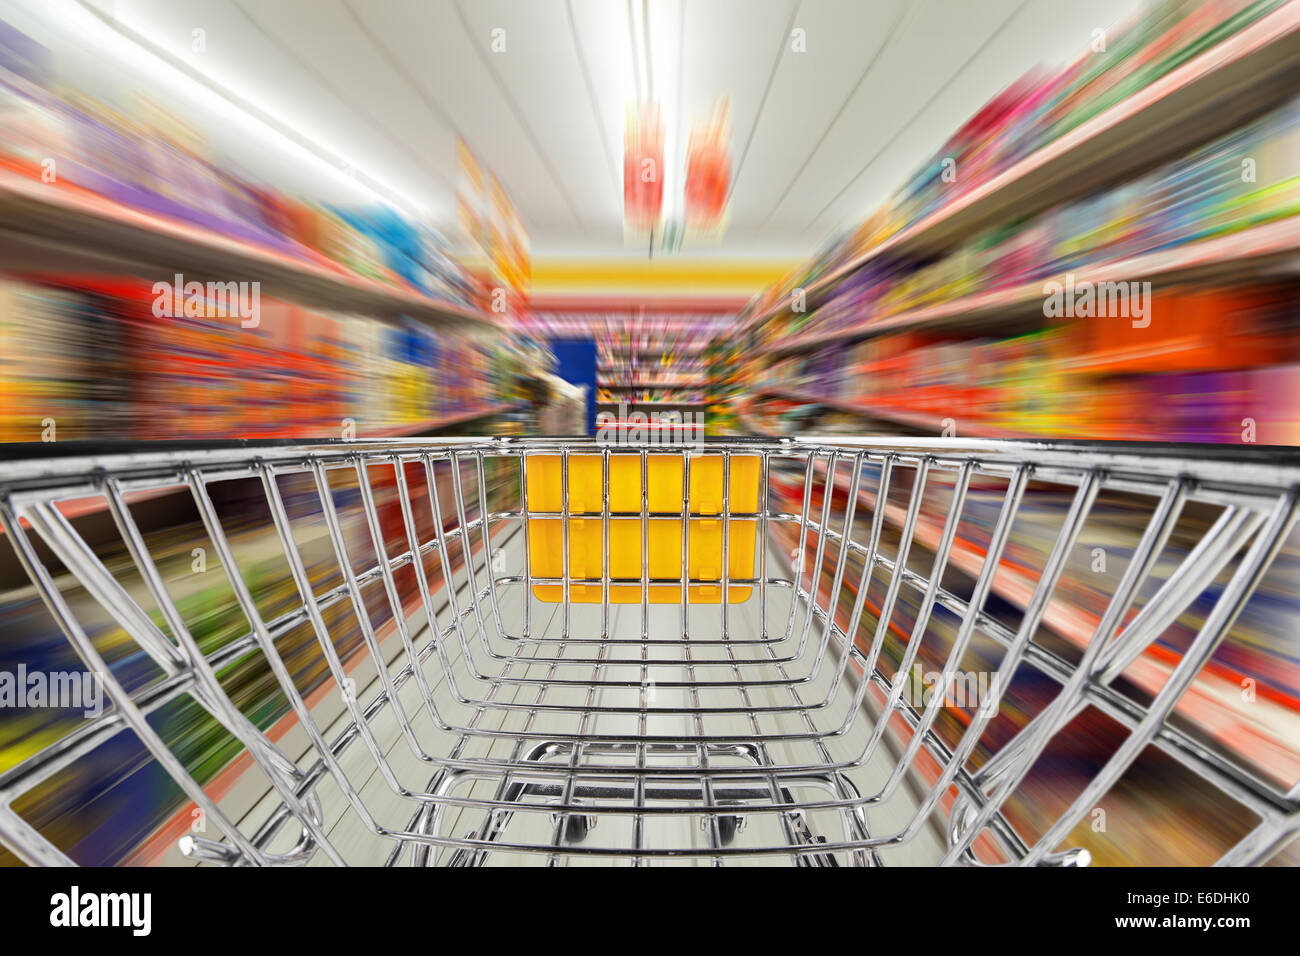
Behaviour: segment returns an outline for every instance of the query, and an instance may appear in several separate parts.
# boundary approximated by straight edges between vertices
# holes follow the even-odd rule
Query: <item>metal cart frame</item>
[[[42,600],[87,669],[98,675],[113,707],[0,774],[0,843],[28,864],[69,864],[71,858],[14,808],[16,801],[123,730],[131,730],[222,837],[186,837],[185,850],[196,860],[229,864],[346,863],[328,831],[319,790],[328,779],[374,839],[392,845],[386,862],[474,864],[534,855],[552,863],[583,856],[628,861],[782,859],[801,865],[876,864],[939,820],[944,841],[935,863],[1086,865],[1089,853],[1062,842],[1147,746],[1155,746],[1258,816],[1259,823],[1218,860],[1224,864],[1264,863],[1300,830],[1300,784],[1282,787],[1168,719],[1238,617],[1297,519],[1300,456],[1284,451],[1154,445],[816,437],[807,439],[716,440],[687,446],[604,444],[588,439],[424,439],[307,444],[264,442],[82,454],[76,449],[16,449],[0,466],[0,524]],[[532,455],[597,456],[603,461],[605,542],[611,520],[655,521],[677,520],[686,562],[690,466],[702,456],[760,458],[760,510],[733,514],[724,494],[722,581],[668,578],[622,581],[568,574],[569,510],[530,512],[524,472]],[[975,634],[1001,645],[1000,687],[1025,663],[1060,685],[1057,695],[1007,742],[977,764],[971,758],[1002,701],[979,707],[956,744],[935,731],[941,707],[914,705],[901,686],[938,607],[961,620],[942,675],[951,680]],[[176,487],[191,497],[249,626],[246,634],[205,656],[171,596],[128,501]],[[1073,663],[1033,640],[1083,525],[1102,492],[1130,494],[1149,503],[1147,524],[1092,639]],[[151,712],[186,693],[241,742],[277,800],[257,827],[240,826],[209,796],[148,720]],[[1007,818],[1004,805],[1061,728],[1088,706],[1099,709],[1128,732],[1117,750],[1049,826],[1030,839]],[[299,598],[295,611],[267,621],[245,581],[210,491],[217,482],[258,481]],[[1008,627],[984,608],[1030,481],[1069,488],[1069,504],[1018,626]],[[218,676],[223,666],[256,648],[312,743],[307,762],[283,753],[228,697]],[[609,511],[609,460],[674,454],[683,460],[683,511],[669,513]],[[1161,689],[1145,702],[1115,688],[1115,680],[1214,580],[1228,581]],[[344,730],[327,738],[276,647],[278,636],[309,625],[347,708]],[[943,584],[971,480],[999,482],[1005,490],[983,563],[967,595]],[[279,483],[290,474],[312,479],[343,583],[320,593],[308,576]],[[162,678],[129,693],[68,601],[69,579],[93,598],[160,671]],[[156,614],[119,582],[58,507],[59,501],[102,497]],[[527,551],[530,520],[562,522],[566,573],[557,579],[499,570],[500,533],[515,529]],[[322,612],[350,601],[378,676],[368,701],[354,693]],[[1195,501],[1218,509],[1215,522],[1163,581],[1150,578],[1182,510]],[[942,475],[952,489],[939,543],[923,571],[911,551],[927,479]],[[343,529],[331,478],[354,480],[376,560],[360,570]],[[902,590],[921,602],[902,665],[891,676],[880,649]],[[376,813],[345,763],[357,747],[407,814],[404,823]],[[511,589],[530,595],[539,582],[563,586],[560,634],[538,633],[533,598],[505,610]],[[759,541],[753,577],[731,577],[727,529],[740,520],[755,524]],[[374,728],[389,717],[428,776],[415,782],[395,770]],[[363,592],[385,595],[402,651],[391,665],[371,624]],[[691,636],[698,614],[687,588],[720,582],[718,637]],[[490,511],[485,470],[504,459],[522,478],[516,504]],[[776,465],[803,473],[802,509],[784,512],[770,500],[770,473]],[[403,526],[399,551],[382,527],[373,481],[391,473]],[[608,589],[615,583],[641,585],[630,637],[612,629]],[[798,536],[800,558],[788,568],[768,555],[769,532],[779,523]],[[658,821],[676,817],[699,823],[700,841],[647,839]],[[408,567],[417,579],[423,628],[413,625],[395,582]],[[566,599],[573,583],[600,585],[607,599],[587,616]],[[876,809],[909,789],[912,809],[903,825],[879,825]],[[647,599],[652,585],[681,587],[671,626]],[[416,522],[412,487],[421,474],[433,523],[429,534]],[[758,625],[727,597],[733,585],[752,586]],[[515,824],[545,815],[550,839],[522,839]],[[886,588],[878,612],[864,616],[870,580],[877,573]],[[907,504],[891,532],[885,512],[892,488]],[[432,682],[445,679],[458,714],[437,700]],[[442,568],[445,605],[435,600],[429,567]],[[481,821],[467,833],[449,829],[454,812]],[[938,773],[918,784],[915,768],[923,753]],[[747,732],[711,730],[718,720],[741,721]],[[855,594],[847,619],[835,609],[843,593]],[[1159,586],[1137,609],[1135,599],[1149,583]],[[686,730],[662,732],[666,718]]]

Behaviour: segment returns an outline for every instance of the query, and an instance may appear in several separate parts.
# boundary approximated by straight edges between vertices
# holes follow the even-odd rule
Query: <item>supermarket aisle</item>
[[[535,685],[477,682],[495,703],[521,709],[478,712],[458,702],[451,683],[437,666],[427,666],[434,702],[446,720],[486,731],[582,732],[596,736],[697,735],[752,737],[755,733],[792,732],[807,729],[797,714],[753,718],[737,714],[709,716],[704,724],[681,712],[649,717],[640,731],[636,714],[597,714],[580,728],[573,712],[530,712],[528,705],[588,704],[598,707],[641,707],[640,687],[598,687],[589,701],[586,687],[549,687],[540,694]],[[330,777],[319,784],[324,826],[336,848],[351,865],[383,865],[396,845],[369,832]],[[395,794],[360,740],[352,742],[339,760],[365,806],[386,826],[408,826],[413,803]],[[563,635],[560,606],[533,602],[534,643],[522,654],[540,663],[503,670],[509,678],[544,679],[555,677],[556,661],[593,654],[600,644],[576,641],[558,650],[543,642]],[[399,782],[422,790],[437,770],[412,752],[390,707],[371,723],[376,742]],[[641,847],[710,847],[710,836],[699,815],[649,815],[641,821]],[[584,673],[600,682],[641,682],[639,644],[601,647],[601,667],[569,670],[566,677]],[[432,754],[448,754],[456,739],[434,728],[414,681],[407,681],[398,694],[419,742]],[[523,812],[499,823],[494,839],[549,845],[554,838],[555,819],[549,812]],[[634,846],[634,816],[603,813],[580,846]],[[889,864],[922,864],[941,855],[942,831],[929,825],[908,845],[881,853]],[[909,779],[897,798],[869,812],[870,826],[891,832],[904,825],[919,794],[917,780]],[[786,837],[776,814],[751,814],[738,840],[739,845],[782,845]],[[449,806],[437,825],[443,835],[459,839],[483,830],[486,817],[482,809]],[[223,802],[223,808],[245,804],[241,827],[251,833],[280,801],[272,791],[256,796],[234,791]],[[722,638],[717,606],[691,606],[687,627],[694,642]],[[670,712],[698,705],[687,690],[649,684],[644,707]],[[610,615],[610,638],[636,641],[641,633],[640,605],[613,605]],[[516,740],[474,738],[460,755],[496,759],[519,758]],[[652,605],[649,609],[649,636],[659,639],[682,631],[678,605]],[[757,597],[730,609],[730,634],[739,640],[759,633]],[[770,759],[777,764],[817,763],[820,758],[807,742],[777,742],[768,746]],[[829,743],[831,758],[850,759],[865,745],[871,722],[859,719],[848,734]],[[860,790],[884,783],[897,755],[884,746],[854,782]],[[756,686],[743,691],[745,705],[759,708],[787,705],[795,699],[787,687]],[[706,679],[706,668],[693,668],[689,640],[680,648],[681,667],[654,667],[659,682]],[[600,606],[575,604],[571,610],[571,635],[578,637],[600,633]],[[500,608],[506,631],[517,634],[523,618],[522,588],[510,587],[502,594]],[[480,779],[443,791],[457,798],[500,799],[498,779]],[[455,638],[446,639],[446,651],[461,690],[475,696],[463,649]],[[794,691],[805,705],[825,699],[834,680],[834,668],[824,667],[816,681]],[[337,714],[323,730],[326,740],[335,740],[352,720],[332,697],[316,712]],[[769,625],[775,632],[786,624],[789,592],[773,588],[769,602]],[[488,865],[543,865],[549,858],[544,853],[500,853],[489,855]],[[726,652],[740,666],[776,656],[770,648],[742,644]],[[810,814],[809,826],[835,840],[845,824],[830,814]],[[355,673],[371,675],[367,684],[358,679],[358,699],[366,703],[380,690],[381,680],[366,661]],[[505,568],[523,567],[523,536],[517,533],[504,543]],[[315,755],[299,729],[287,738],[299,741],[297,760],[307,770]],[[394,674],[405,657],[395,634],[383,642]],[[417,645],[428,639],[423,610],[410,616],[411,634]],[[481,651],[471,615],[466,618],[476,666],[491,671]],[[580,855],[561,858],[565,865],[600,865],[609,859]],[[776,856],[728,857],[727,865],[772,863]],[[434,850],[430,861],[446,865],[465,851]],[[787,799],[811,798],[803,785],[787,779]],[[286,832],[272,848],[283,853],[293,843]],[[554,797],[524,797],[525,804],[555,804]],[[584,761],[619,763],[619,755],[591,756]],[[330,865],[327,855],[317,851],[310,865]],[[727,754],[710,754],[711,766],[727,762]],[[708,866],[708,856],[675,861]],[[437,609],[444,627],[450,622],[449,607]],[[786,672],[795,677],[809,668],[797,663]],[[462,578],[459,594],[462,610],[468,593]],[[654,653],[665,658],[673,653],[658,645]],[[775,549],[769,549],[769,562],[782,560]],[[694,659],[715,657],[697,649]],[[184,860],[173,850],[167,862]]]
[[[0,504],[32,491],[8,455],[67,460],[79,442],[279,440],[330,464],[344,547],[320,510],[328,498],[304,471],[283,485],[313,587],[407,528],[391,452],[406,437],[437,451],[414,509],[419,541],[469,519],[450,505],[476,477],[446,447],[469,435],[533,439],[585,432],[594,410],[599,444],[749,436],[888,437],[891,466],[867,457],[864,491],[815,455],[772,463],[769,504],[794,515],[807,498],[835,523],[857,501],[856,542],[913,548],[914,573],[884,602],[876,567],[827,600],[878,636],[882,671],[913,651],[916,671],[944,669],[959,626],[952,609],[929,615],[922,580],[932,567],[962,600],[987,572],[987,622],[1014,632],[1033,607],[1075,490],[1032,458],[1003,464],[1028,474],[998,567],[987,566],[1011,485],[974,460],[951,538],[944,518],[968,438],[1150,442],[1140,453],[1208,461],[1225,451],[1287,467],[1300,434],[1300,0],[636,0],[448,0],[363,5],[352,0],[0,0]],[[809,768],[858,755],[875,716],[874,688],[847,733],[813,744],[799,732],[835,728],[833,708],[800,710],[834,691],[835,663],[771,662],[782,646],[744,642],[762,628],[755,600],[729,610],[694,605],[684,627],[676,606],[613,606],[606,640],[571,640],[603,631],[597,607],[558,608],[503,587],[500,608],[472,608],[463,568],[426,609],[404,565],[396,620],[379,613],[380,658],[397,674],[406,648],[460,623],[422,664],[438,717],[412,678],[340,760],[381,825],[403,829],[432,782],[445,788],[446,808],[417,822],[447,835],[550,845],[555,832],[556,764],[760,760]],[[1107,792],[1112,829],[1084,835],[1097,862],[1213,863],[1252,830],[1251,814],[1300,820],[1300,532],[1290,531],[1264,581],[1170,715],[1168,727],[1230,787],[1151,748]],[[160,702],[154,665],[132,629],[153,606],[97,485],[85,480],[59,523],[33,532],[38,548],[98,558],[143,614],[108,606],[65,559],[53,584],[158,721],[188,774],[251,834],[277,803],[235,738],[193,696]],[[1016,672],[993,729],[955,772],[975,773],[1054,699],[1054,681],[1095,647],[1164,489],[1102,487],[1029,641],[1052,668]],[[185,862],[174,845],[191,809],[169,770],[126,732],[107,739],[31,793],[35,824],[78,863]],[[247,625],[184,486],[131,502],[189,630],[223,670],[225,694],[306,768],[313,744],[255,653],[229,660]],[[352,713],[330,676],[271,523],[256,466],[237,460],[211,487],[254,602],[290,630],[283,648],[326,740],[346,733]],[[1005,806],[1027,842],[1122,744],[1121,723],[1094,707],[1060,733]],[[0,665],[71,674],[85,663],[14,550],[0,539]],[[1226,590],[1227,564],[1190,589],[1181,615],[1106,677],[1124,715],[1164,692]],[[679,805],[687,813],[603,814],[581,846],[708,847],[721,837],[695,809],[721,796],[683,779],[644,799],[615,790],[582,799]],[[754,738],[782,734],[762,748],[652,754],[594,744],[538,755],[538,780],[443,774],[438,759],[515,764],[546,736]],[[0,771],[58,764],[62,741],[92,729],[76,707],[0,712]],[[1179,497],[1152,562],[1166,576],[1246,513]],[[362,609],[338,585],[327,624],[363,705],[386,685],[363,643]],[[320,780],[323,824],[347,862],[384,863],[394,844],[373,836],[336,782]],[[896,831],[937,763],[925,751],[897,796],[860,821],[874,833]],[[893,724],[851,783],[864,795],[880,787],[910,731]],[[980,633],[957,666],[973,680],[1001,673],[1002,644]],[[739,845],[780,845],[797,821],[753,813]],[[944,836],[932,827],[884,857],[907,863],[933,860]],[[523,537],[505,527],[496,576],[523,568]],[[956,702],[933,712],[950,748],[970,722]],[[815,547],[787,527],[774,531],[770,563]],[[517,785],[521,811],[486,819],[483,805]],[[799,824],[832,838],[846,820],[818,811]],[[491,466],[477,505],[519,479]],[[905,462],[909,439],[954,468]],[[377,565],[358,604],[385,604]],[[547,855],[501,852],[486,862],[544,864]],[[372,465],[379,534],[362,505]],[[767,616],[803,615],[777,590]],[[663,661],[641,665],[643,626]],[[818,799],[812,773],[788,788]]]

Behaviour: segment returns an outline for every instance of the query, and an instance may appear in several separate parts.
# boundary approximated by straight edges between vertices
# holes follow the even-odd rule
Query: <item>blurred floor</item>
[[[383,865],[396,844],[370,832],[331,778],[326,776],[317,787],[328,837],[350,865]],[[355,739],[339,760],[362,801],[385,826],[407,825],[415,804],[393,792],[362,743]],[[375,739],[400,782],[417,790],[427,783],[436,770],[413,754],[390,707],[370,723]],[[256,772],[247,774],[219,803],[248,834],[254,832],[280,800]],[[648,817],[643,834],[643,847],[710,847],[709,836],[697,814]],[[943,853],[942,828],[936,817],[907,844],[881,852],[886,864],[922,865],[936,861]],[[917,802],[919,782],[910,773],[895,798],[869,812],[873,832],[892,832],[904,826]],[[450,736],[438,732],[423,707],[415,681],[408,681],[398,693],[418,738],[431,754],[445,754]],[[553,839],[551,814],[540,812],[516,813],[501,838],[547,846]],[[587,846],[632,846],[631,816],[604,814],[583,842]],[[473,710],[457,703],[446,677],[431,659],[426,668],[435,704],[454,723],[467,723]],[[326,740],[334,741],[352,722],[337,694],[330,694],[312,710]],[[897,755],[886,743],[853,779],[864,794],[885,783]],[[749,816],[737,845],[779,845],[783,837],[774,814]],[[484,810],[450,807],[440,827],[442,836],[461,839],[484,824]],[[641,608],[633,604],[611,606],[610,638],[636,641],[641,631]],[[561,637],[564,628],[559,605],[533,601],[533,634],[542,640]],[[636,676],[640,645],[611,645],[605,681]],[[729,634],[743,639],[759,633],[757,594],[747,602],[730,606]],[[868,741],[870,719],[854,721],[850,733],[827,742],[834,759],[852,759]],[[660,639],[681,632],[679,605],[650,605],[649,635]],[[518,634],[523,618],[522,587],[503,588],[499,606],[507,632]],[[571,609],[571,634],[578,637],[600,633],[600,606],[576,604]],[[748,718],[737,715],[710,716],[707,730],[710,735],[752,736],[755,728]],[[315,752],[301,727],[295,727],[279,744],[305,770],[315,761]],[[593,734],[636,734],[635,715],[601,714],[586,728]],[[703,641],[721,639],[720,615],[691,609],[690,638]],[[693,719],[679,713],[650,719],[650,733],[694,735]],[[596,691],[593,706],[636,706],[637,689],[607,687]],[[381,690],[381,680],[367,659],[356,671],[359,701],[367,703]],[[787,688],[755,686],[747,691],[751,703],[759,708],[791,703]],[[476,726],[487,731],[519,729],[518,711],[488,710]],[[530,730],[572,732],[572,713],[537,713]],[[502,684],[492,699],[509,704],[536,703],[536,692],[531,686]],[[782,764],[812,759],[806,743],[769,745],[770,758]],[[829,665],[799,693],[806,703],[824,699],[836,676]],[[782,627],[789,608],[788,590],[771,589],[768,599],[769,626]],[[499,739],[470,747],[475,756],[509,760],[514,741]],[[544,865],[549,855],[493,853],[487,865]],[[444,644],[460,685],[472,684],[459,642],[449,639]],[[498,781],[482,780],[452,789],[455,796],[493,799]],[[551,665],[546,644],[536,643],[527,652],[545,661],[512,677],[543,678]],[[523,566],[523,537],[517,533],[502,545],[506,568]],[[799,714],[785,714],[762,728],[769,733],[807,730]],[[381,645],[394,674],[405,658],[399,636],[392,634]],[[686,706],[685,691],[661,689],[651,703],[658,709]],[[551,687],[545,701],[581,703],[586,691]],[[558,856],[566,866],[630,862],[630,856],[613,861],[606,857]],[[790,856],[728,857],[726,865],[788,863]],[[729,651],[739,660],[765,660],[765,648],[744,644]],[[416,646],[428,639],[423,610],[408,619]],[[190,862],[173,846],[157,862],[185,866]],[[823,825],[828,840],[839,838],[839,822],[824,818],[813,821]],[[457,851],[446,848],[431,854],[431,862],[446,864]],[[677,864],[710,865],[710,858],[703,856],[670,861]],[[675,676],[657,668],[662,679],[688,680],[685,664]],[[284,851],[292,843],[287,832],[276,839],[275,851]],[[317,851],[310,865],[331,865],[327,855]],[[775,567],[785,556],[770,546],[768,560]],[[462,574],[458,596],[463,608],[469,593]],[[483,566],[475,569],[482,587]]]

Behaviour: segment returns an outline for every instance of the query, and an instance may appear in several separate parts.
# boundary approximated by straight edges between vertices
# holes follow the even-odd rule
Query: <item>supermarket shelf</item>
[[[759,390],[760,394],[806,404],[816,404],[869,418],[894,422],[937,434],[942,431],[945,416],[919,411],[892,408],[875,404],[857,403],[829,397],[822,397],[797,391],[764,388]],[[957,429],[963,437],[1000,438],[1013,438],[1034,437],[1027,434],[988,426],[975,425],[959,420]]]
[[[1095,265],[1082,265],[1068,271],[1090,282],[1200,279],[1205,280],[1225,280],[1252,273],[1300,254],[1300,217],[1291,217],[1231,234]],[[768,354],[788,354],[828,344],[921,327],[973,326],[1005,316],[1009,312],[1042,305],[1044,284],[1051,281],[1064,282],[1065,272],[1021,285],[960,297],[949,301],[862,322],[822,334],[793,337],[759,350]]]
[[[622,403],[609,401],[601,401],[597,403],[598,407],[617,408],[621,404],[631,407],[661,407],[670,408],[705,407],[712,403],[706,400],[670,401],[664,401],[635,401]]]
[[[358,440],[380,438],[429,435],[443,429],[516,410],[523,406],[519,403],[499,403],[440,418],[382,427],[363,436],[358,436]]]
[[[766,430],[759,427],[750,416],[742,412],[737,412],[736,417],[737,421],[745,431],[746,434],[759,435],[765,435],[769,433]]]
[[[1291,781],[1300,770],[1300,765],[1288,745],[1300,731],[1300,716],[1283,704],[1261,695],[1256,700],[1253,722],[1249,725],[1225,719],[1225,706],[1241,700],[1242,676],[1212,662],[1176,705],[1176,710],[1225,746],[1240,751],[1265,766],[1282,760],[1286,766],[1274,766],[1280,776]],[[1042,621],[1078,648],[1086,648],[1101,621],[1096,614],[1065,601],[1056,595],[1048,602]],[[1022,610],[1030,603],[1038,585],[1038,575],[1020,568],[1004,557],[993,577],[991,590]],[[1160,657],[1150,647],[1124,670],[1124,676],[1153,696],[1167,682],[1178,661]],[[953,541],[948,563],[973,578],[978,577],[988,556],[981,547],[957,537]],[[922,517],[915,523],[914,540],[933,554],[939,547],[943,533],[942,522]],[[907,508],[886,502],[884,519],[899,530],[905,525]],[[869,488],[859,487],[859,502],[873,512],[878,498]],[[835,488],[847,495],[852,487],[848,476],[836,474]],[[817,472],[824,479],[827,467],[820,463]]]
[[[268,294],[314,306],[366,312],[377,317],[394,317],[400,313],[430,324],[452,322],[497,328],[486,314],[350,273],[310,250],[301,247],[302,258],[281,250],[228,237],[194,224],[136,209],[75,187],[48,184],[0,170],[0,252],[4,253],[6,268],[36,271],[53,266],[63,270],[104,270],[159,273],[166,279],[178,272],[196,280],[259,281]]]
[[[130,866],[167,865],[167,853],[175,850],[178,839],[191,830],[196,804],[189,802],[181,807],[132,853],[127,862]],[[247,774],[258,776],[255,765],[247,750],[242,751],[205,786],[209,795],[220,800],[236,789]],[[318,726],[329,727],[345,709],[339,695],[332,692],[328,680],[304,696],[304,701],[309,713]],[[300,726],[297,715],[291,710],[264,731],[269,741],[281,745],[291,730]],[[355,674],[361,666],[374,662],[362,646],[340,661],[345,674]],[[375,629],[375,637],[382,649],[390,646],[397,633],[397,621],[390,619]],[[468,585],[463,556],[453,553],[455,592],[459,595]],[[484,543],[476,536],[469,546],[476,573],[482,573],[481,557]],[[417,614],[424,600],[418,594],[403,603],[402,609],[408,618]],[[428,598],[435,599],[446,591],[448,581],[440,574],[437,581],[430,581]],[[508,530],[493,547],[504,548],[517,532]],[[391,659],[399,651],[387,648],[384,659]],[[444,608],[448,599],[444,598],[438,604]],[[420,634],[428,633],[422,624]],[[497,531],[489,533],[497,538]]]
[[[597,380],[597,387],[622,390],[631,389],[659,389],[657,390],[676,388],[707,388],[711,383],[708,379],[659,382],[627,382],[613,383]]]
[[[501,403],[441,418],[382,427],[357,438],[358,441],[380,438],[404,437],[428,435],[442,429],[514,410],[523,406],[515,403]],[[91,496],[86,498],[70,499],[57,503],[56,507],[63,516],[71,520],[107,510],[107,500],[102,496]],[[188,493],[189,489],[184,485],[177,485],[173,487],[126,494],[126,501],[133,506],[150,500]],[[24,518],[22,523],[25,528],[31,527]],[[0,537],[5,532],[0,528]]]
[[[107,510],[107,502],[103,496],[93,496],[88,498],[71,499],[57,503],[56,508],[66,518],[71,520]],[[179,485],[173,488],[166,488],[137,492],[125,492],[124,499],[128,505],[135,506],[150,500],[168,497],[174,494],[188,492],[188,486]],[[21,519],[21,527],[30,530],[30,525],[26,519]],[[4,529],[0,527],[0,538],[5,535]]]
[[[887,254],[925,255],[935,253],[1006,217],[1029,215],[1127,177],[1242,124],[1254,114],[1284,100],[1294,89],[1293,77],[1300,69],[1300,4],[1288,3],[1028,156],[992,178],[803,287],[809,297],[822,292],[868,262]],[[784,303],[758,312],[745,323],[748,329],[786,308]]]
[[[927,749],[922,748],[912,769],[923,781],[926,788],[933,788],[941,777],[944,768]],[[894,707],[888,719],[888,724],[897,741],[909,740],[913,729],[898,709]],[[782,561],[787,574],[793,574],[787,556],[798,551],[797,534],[785,539],[783,548],[774,548],[775,559]],[[1005,859],[988,834],[977,837],[976,843],[982,859]],[[874,681],[869,681],[867,687],[878,713],[884,711],[888,701],[886,690]],[[950,789],[941,797],[940,805],[945,814],[951,814],[956,802],[956,794]],[[816,597],[830,606],[833,600],[829,587],[819,583]],[[847,631],[849,615],[838,607],[835,612],[835,623]],[[804,560],[815,559],[815,545],[805,544]],[[859,680],[865,675],[863,666],[855,662],[850,664]],[[956,719],[969,726],[962,718],[963,711],[949,711]],[[868,599],[865,606],[877,614],[880,609]],[[875,673],[883,673],[882,662],[876,662]],[[891,621],[890,630],[897,633],[900,629]],[[899,632],[899,637],[906,642],[908,634]]]
[[[672,367],[672,363],[663,363],[655,362],[632,365],[625,362],[597,362],[598,373],[628,371],[640,371],[653,372]]]
[[[643,422],[639,423],[623,422],[612,422],[602,423],[598,422],[598,428],[605,428],[651,430],[675,430],[696,432],[703,433],[704,425],[700,423],[666,422]]]
[[[694,348],[681,348],[677,346],[666,345],[662,347],[642,347],[634,350],[630,349],[611,349],[603,351],[603,357],[617,359],[635,357],[660,357],[667,355],[674,357],[696,357],[704,354],[707,350],[707,345]]]
[[[724,330],[721,326],[747,303],[749,297],[730,294],[705,295],[699,292],[688,295],[662,295],[536,294],[530,297],[529,304],[533,312],[556,313],[627,313],[632,316],[659,313],[689,313],[693,315],[709,315],[715,318],[720,331]],[[690,329],[700,327],[703,323],[697,319],[664,320],[656,317],[653,321],[655,329]]]

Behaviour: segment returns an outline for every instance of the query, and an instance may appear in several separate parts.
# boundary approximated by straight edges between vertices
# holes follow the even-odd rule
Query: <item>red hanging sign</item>
[[[685,195],[685,208],[687,224],[694,228],[709,229],[716,227],[722,220],[731,184],[729,104],[723,102],[717,106],[707,122],[692,129],[688,144]]]
[[[663,127],[659,108],[644,105],[639,107],[629,107],[625,132],[624,191],[626,225],[641,231],[649,231],[659,222],[663,201]]]

